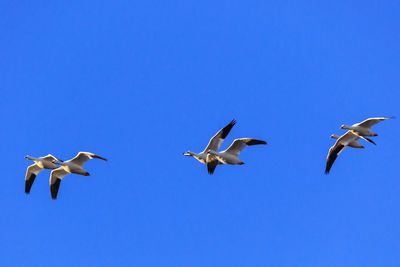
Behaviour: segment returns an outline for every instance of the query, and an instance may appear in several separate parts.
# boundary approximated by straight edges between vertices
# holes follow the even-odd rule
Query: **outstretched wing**
[[[231,145],[225,152],[238,156],[243,149],[248,146],[259,145],[261,144],[266,145],[267,143],[266,141],[249,138],[241,138],[239,139],[235,139]]]
[[[92,153],[88,152],[79,152],[77,156],[76,156],[72,159],[69,161],[80,166],[82,166],[90,159],[96,158],[101,159],[105,161],[107,161],[108,160],[104,158]]]
[[[49,181],[51,194],[52,199],[56,199],[59,189],[61,181],[65,176],[69,174],[70,173],[66,171],[61,167],[56,169],[55,169],[51,172]]]
[[[345,147],[343,144],[342,145],[338,139],[337,141],[330,149],[327,158],[326,165],[325,174],[329,174],[331,168],[333,164],[338,156],[343,150]]]
[[[232,120],[231,122],[222,129],[215,134],[210,140],[207,146],[203,152],[205,152],[205,153],[210,150],[218,151],[220,147],[224,140],[231,130],[234,125],[236,124],[236,120]]]
[[[35,164],[29,166],[27,169],[25,180],[25,193],[28,194],[29,194],[32,186],[36,177],[43,169],[41,168],[35,163]]]
[[[50,154],[46,155],[48,156],[43,157],[43,159],[51,162],[54,160],[59,160],[57,161],[63,162],[63,161]]]
[[[386,117],[377,117],[375,118],[371,118],[367,119],[360,123],[359,123],[355,125],[363,127],[367,128],[370,128],[376,124],[384,120],[390,119]]]

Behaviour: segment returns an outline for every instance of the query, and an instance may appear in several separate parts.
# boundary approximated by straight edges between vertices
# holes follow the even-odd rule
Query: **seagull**
[[[234,125],[236,124],[236,120],[233,119],[231,122],[222,129],[215,134],[210,140],[206,148],[201,152],[197,154],[197,153],[190,151],[188,151],[182,155],[187,156],[191,156],[195,158],[200,162],[206,164],[208,168],[208,172],[210,175],[213,174],[215,169],[217,165],[223,164],[216,159],[210,156],[207,162],[207,153],[209,150],[213,150],[218,151],[220,147],[224,140],[231,130]]]
[[[61,181],[67,175],[72,173],[81,175],[86,176],[90,176],[90,174],[85,170],[81,167],[90,159],[98,158],[106,161],[108,160],[104,158],[89,152],[79,152],[73,159],[63,162],[57,160],[53,160],[53,163],[61,165],[61,167],[54,169],[51,173],[49,182],[50,186],[51,195],[52,199],[56,199]]]
[[[380,122],[395,117],[378,117],[374,118],[371,118],[367,119],[360,123],[353,124],[352,126],[346,125],[342,125],[341,128],[342,129],[352,130],[354,133],[360,136],[378,136],[378,134],[374,133],[370,128],[376,124]]]
[[[45,169],[55,169],[60,167],[53,163],[54,160],[56,160],[63,162],[59,159],[50,154],[49,153],[47,156],[37,158],[29,156],[29,155],[25,156],[26,159],[34,161],[35,163],[27,168],[27,170],[25,178],[25,193],[29,195],[32,186],[36,177],[39,173]]]
[[[364,149],[365,147],[361,145],[358,141],[361,138],[368,141],[368,139],[363,137],[356,134],[352,131],[347,131],[344,135],[340,136],[335,135],[331,135],[331,138],[336,139],[338,139],[337,140],[334,145],[330,148],[327,158],[326,165],[325,174],[329,174],[331,168],[334,162],[338,156],[344,149],[344,148],[348,146],[348,147]]]
[[[266,141],[249,138],[238,138],[240,139],[235,139],[228,149],[225,150],[221,152],[217,152],[216,150],[211,150],[207,153],[215,157],[221,162],[225,164],[236,165],[241,165],[246,164],[238,158],[238,156],[244,148],[248,146],[259,145],[261,144],[266,145],[267,143]]]

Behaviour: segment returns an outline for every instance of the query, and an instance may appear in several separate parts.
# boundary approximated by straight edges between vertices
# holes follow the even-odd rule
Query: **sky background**
[[[116,1],[1,1],[0,6],[0,82],[1,94],[0,101],[2,172],[0,191],[0,266],[7,266],[364,266],[400,266],[400,182],[398,170],[400,156],[399,119],[386,121],[375,126],[377,146],[363,142],[365,150],[348,148],[338,158],[328,176],[324,174],[326,155],[335,140],[328,138],[332,133],[344,134],[339,125],[356,123],[373,116],[399,116],[400,80],[400,1],[265,1]],[[43,156],[51,153],[64,160],[74,157],[78,151],[89,151],[105,157],[110,161],[91,160],[83,167],[91,173],[90,177],[70,175],[62,181],[57,201],[50,198],[48,169],[38,175],[29,196],[24,193],[25,169],[32,163],[23,156]],[[221,148],[226,148],[235,138],[249,137],[267,140],[269,145],[247,148],[240,156],[246,166],[219,166],[213,176],[208,175],[205,165],[181,154],[187,150],[201,152],[212,136],[234,118],[238,121]]]

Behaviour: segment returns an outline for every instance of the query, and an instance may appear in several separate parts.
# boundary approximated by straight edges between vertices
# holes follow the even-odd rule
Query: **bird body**
[[[235,165],[241,165],[246,164],[242,161],[236,156],[225,151],[219,152],[211,150],[208,153],[215,156],[218,160],[224,164]]]
[[[34,161],[37,166],[42,169],[52,169],[60,167],[53,163],[53,160],[58,159],[50,154],[46,155],[48,156],[36,158],[28,155],[24,158]]]
[[[90,176],[90,174],[80,166],[72,163],[69,163],[71,164],[61,166],[59,167],[70,173],[72,173],[86,176]]]
[[[267,144],[267,142],[260,140],[249,138],[238,138],[240,139],[235,139],[228,149],[224,150],[225,151],[219,152],[214,150],[210,150],[208,153],[214,156],[221,162],[225,164],[234,165],[241,165],[246,164],[238,158],[238,157],[241,152],[245,147],[250,146],[262,144]]]

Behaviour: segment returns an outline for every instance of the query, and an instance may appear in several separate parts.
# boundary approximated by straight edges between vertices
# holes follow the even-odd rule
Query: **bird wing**
[[[364,140],[373,144],[376,145],[376,143],[372,140],[368,138],[363,136],[358,136]]]
[[[371,118],[367,119],[360,123],[359,123],[355,125],[363,127],[367,128],[370,128],[376,124],[384,120],[386,120],[390,118],[382,117],[377,117],[375,118]]]
[[[46,155],[48,156],[43,157],[43,159],[51,162],[54,160],[57,160],[62,162],[63,161],[50,154]]]
[[[71,162],[78,165],[82,167],[86,162],[90,159],[96,158],[101,159],[105,161],[107,161],[108,160],[104,158],[92,153],[88,152],[79,152],[74,158],[69,161]]]
[[[206,159],[207,169],[209,174],[212,175],[214,172],[217,166],[221,164],[218,159],[217,159],[215,155],[212,155],[208,153]]]
[[[49,181],[51,194],[52,199],[56,199],[60,185],[61,181],[65,176],[69,174],[69,172],[68,172],[61,167],[56,169],[55,169],[51,172]]]
[[[215,134],[210,140],[207,146],[203,152],[206,152],[210,150],[218,151],[222,143],[231,130],[234,125],[236,124],[236,120],[232,120],[231,122],[222,129]]]
[[[32,186],[36,177],[43,169],[41,168],[35,163],[36,164],[30,165],[27,169],[27,170],[25,178],[25,193],[28,194],[29,194]]]
[[[267,144],[267,142],[266,141],[249,138],[238,138],[240,139],[235,139],[228,149],[225,152],[238,156],[243,149],[248,146],[263,144]]]
[[[330,148],[327,158],[326,165],[325,174],[327,174],[329,173],[331,168],[337,157],[343,150],[345,147],[338,139],[334,145]]]

